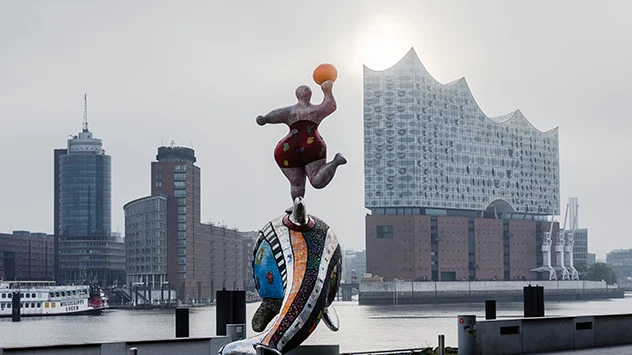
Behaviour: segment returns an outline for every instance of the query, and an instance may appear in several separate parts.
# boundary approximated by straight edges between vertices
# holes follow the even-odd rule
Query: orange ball
[[[314,70],[313,74],[313,78],[315,82],[319,85],[328,80],[335,81],[338,75],[337,70],[332,64],[325,63],[320,65]]]

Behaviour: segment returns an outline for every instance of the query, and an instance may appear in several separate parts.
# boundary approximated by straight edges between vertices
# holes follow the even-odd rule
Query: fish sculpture
[[[261,230],[254,248],[253,269],[256,289],[263,300],[252,318],[252,328],[259,335],[227,344],[219,351],[219,355],[255,355],[258,348],[263,348],[265,353],[284,354],[299,346],[315,329],[321,320],[333,331],[337,331],[339,327],[338,318],[332,304],[339,288],[341,269],[341,250],[336,235],[324,221],[308,214],[302,197],[296,197],[291,211],[267,223]]]

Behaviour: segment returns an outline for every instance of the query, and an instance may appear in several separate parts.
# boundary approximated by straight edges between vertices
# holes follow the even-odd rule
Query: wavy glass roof
[[[515,211],[541,215],[559,214],[559,148],[557,128],[544,132],[533,126],[519,110],[496,117],[486,116],[474,98],[464,78],[445,84],[440,83],[429,74],[412,48],[394,67],[379,71],[364,67],[365,182],[365,206],[370,209],[389,207],[413,207],[476,210],[483,211],[494,201],[501,200],[507,202]]]

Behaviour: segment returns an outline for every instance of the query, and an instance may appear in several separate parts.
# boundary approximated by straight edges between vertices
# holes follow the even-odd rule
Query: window
[[[186,173],[174,173],[174,180],[177,181],[181,181],[186,180]]]
[[[186,206],[186,198],[179,198],[177,199],[178,205],[179,206]]]
[[[186,229],[186,223],[178,223],[178,230],[181,231],[186,231],[187,227]]]
[[[179,214],[178,217],[178,222],[185,222],[187,221],[187,217],[186,214]]]
[[[37,308],[41,308],[41,303],[38,302],[37,304]]]
[[[3,293],[1,296],[2,298],[6,298],[6,294]]]
[[[393,226],[391,225],[387,225],[385,226],[376,226],[376,235],[378,239],[393,239]]]
[[[156,181],[155,184],[156,187],[161,187],[162,186],[162,182],[158,181]]]
[[[186,206],[179,206],[178,209],[178,213],[181,214],[185,214],[186,212]]]
[[[174,190],[174,196],[177,197],[186,197],[186,190]]]
[[[30,298],[30,294],[27,293],[26,296],[26,298]]]
[[[185,188],[186,186],[186,181],[174,181],[174,188]]]
[[[31,293],[31,298],[36,298],[36,294],[34,292],[32,295]]]
[[[186,239],[186,231],[179,231],[178,234],[178,239]]]

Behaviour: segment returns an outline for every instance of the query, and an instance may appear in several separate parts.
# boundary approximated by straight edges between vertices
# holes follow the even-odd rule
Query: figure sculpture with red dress
[[[318,131],[318,127],[324,119],[336,110],[336,102],[332,92],[333,84],[337,74],[332,65],[323,77],[327,79],[319,83],[318,72],[320,65],[314,73],[314,78],[321,87],[324,95],[322,103],[315,105],[311,103],[312,90],[307,86],[303,85],[298,87],[295,92],[298,102],[294,105],[274,110],[263,116],[258,116],[256,120],[259,125],[285,123],[289,128],[289,132],[276,146],[274,152],[275,161],[289,181],[291,186],[291,196],[293,202],[298,197],[304,197],[307,178],[315,189],[321,189],[327,186],[334,176],[337,168],[347,163],[342,153],[337,153],[330,162],[326,161],[327,148],[324,140]],[[286,212],[291,212],[291,206]]]

